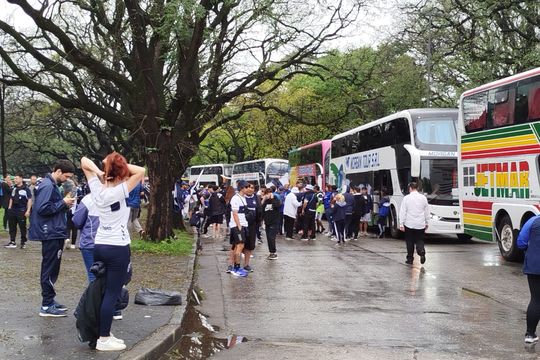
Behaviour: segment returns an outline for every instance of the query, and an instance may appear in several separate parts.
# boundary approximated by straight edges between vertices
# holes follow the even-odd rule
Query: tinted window
[[[204,174],[223,174],[223,168],[220,166],[210,166],[208,167],[191,167],[191,175],[197,175],[201,174],[202,171],[203,173]]]
[[[515,88],[500,88],[498,89],[490,90],[488,93],[488,118],[490,127],[493,128],[510,125],[514,124],[514,112],[515,92]]]
[[[487,92],[482,92],[470,96],[463,99],[462,104],[463,119],[466,132],[470,132],[482,130],[487,128]]]
[[[299,165],[307,164],[322,163],[322,144],[307,148],[294,150],[289,153],[289,163],[291,167]]]
[[[515,123],[523,123],[540,120],[540,77],[538,76],[518,82],[516,91],[515,110]]]

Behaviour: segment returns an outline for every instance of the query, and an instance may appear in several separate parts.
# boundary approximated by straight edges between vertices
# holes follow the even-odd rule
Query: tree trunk
[[[5,147],[5,107],[6,85],[2,82],[0,89],[0,160],[2,168],[2,174],[4,179],[7,175],[7,165]]]

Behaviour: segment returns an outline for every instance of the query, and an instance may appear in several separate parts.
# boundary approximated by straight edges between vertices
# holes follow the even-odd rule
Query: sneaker
[[[115,337],[111,331],[110,334],[110,338],[117,342],[118,342],[122,344],[126,343],[123,341],[125,340],[120,339]]]
[[[525,337],[525,343],[530,344],[538,342],[539,339],[537,335],[535,334],[526,334]]]
[[[24,242],[22,245],[21,243],[20,249],[26,249],[26,245]]]
[[[112,336],[107,339],[107,340],[103,341],[99,339],[97,340],[96,349],[96,350],[101,351],[120,351],[126,349],[126,345],[122,343],[115,341],[113,337]]]
[[[243,269],[247,272],[252,272],[255,270],[249,265],[246,266],[245,265]]]
[[[378,238],[380,239],[384,238],[384,234],[379,234]]]
[[[70,247],[70,249],[75,249],[76,248],[74,244],[71,244]]]
[[[228,265],[226,272],[227,273],[231,273],[233,271],[233,267],[232,265]]]
[[[123,318],[122,312],[118,310],[113,313],[113,320],[122,320]],[[111,336],[112,337],[113,337],[112,333]]]
[[[420,260],[421,264],[424,264],[426,262],[426,258],[425,255],[421,255]]]
[[[230,273],[234,276],[239,277],[246,277],[248,276],[248,272],[241,268],[236,268]]]
[[[285,240],[290,241],[295,240],[293,238],[287,237],[286,236]]]
[[[405,263],[409,265],[412,265],[413,263],[413,261],[411,260],[406,260]]]
[[[269,260],[277,260],[278,258],[278,257],[276,253],[272,253],[266,258]]]
[[[358,238],[354,237],[356,238],[351,239],[354,241],[358,241]]]
[[[306,237],[302,237],[301,240],[304,241],[308,241],[308,238]]]
[[[54,300],[54,302],[53,303],[56,308],[62,311],[67,311],[68,307],[59,303]]]
[[[39,316],[44,317],[65,317],[67,316],[67,312],[58,308],[53,304],[54,305],[52,305],[48,307],[41,307],[40,309]]]
[[[257,243],[257,244],[261,245],[259,244],[263,244],[263,241],[262,240],[258,240]]]
[[[17,248],[16,243],[14,242],[10,242],[3,247],[7,248]]]

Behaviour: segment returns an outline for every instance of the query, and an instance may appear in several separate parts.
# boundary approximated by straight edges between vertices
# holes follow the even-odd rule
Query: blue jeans
[[[89,283],[95,280],[95,276],[94,274],[90,272],[90,267],[93,265],[94,261],[94,249],[88,249],[84,248],[86,249],[80,249],[81,253],[87,273],[87,275]]]
[[[129,245],[123,246],[117,246],[96,244],[94,248],[94,257],[95,261],[102,261],[106,268],[106,285],[101,307],[100,316],[100,335],[105,337],[110,336],[110,331],[115,310],[115,305],[118,299],[121,294],[122,288],[125,282],[130,262],[130,249]]]
[[[337,235],[335,234],[335,230],[333,224],[332,209],[333,208],[327,208],[329,209],[325,209],[325,214],[328,222],[329,230],[333,235]]]

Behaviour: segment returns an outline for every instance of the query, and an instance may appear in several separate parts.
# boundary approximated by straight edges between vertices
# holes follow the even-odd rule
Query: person
[[[360,227],[360,221],[363,214],[363,210],[361,192],[360,188],[354,185],[352,188],[354,200],[353,209],[351,220],[350,228],[351,236],[354,241],[357,241],[359,233]]]
[[[345,227],[346,211],[347,203],[346,203],[344,194],[337,194],[332,201],[332,206],[333,222],[335,231],[337,238],[337,242],[336,246],[345,245],[345,235],[346,231]]]
[[[65,239],[67,238],[66,210],[77,200],[69,194],[63,198],[58,185],[73,177],[75,168],[72,162],[61,158],[53,166],[52,173],[47,174],[35,188],[35,196],[30,217],[29,241],[40,241],[42,246],[42,255],[40,280],[42,293],[42,302],[39,315],[43,317],[67,317],[67,308],[55,300],[56,294],[54,285],[58,279]]]
[[[276,247],[276,239],[279,229],[279,222],[281,201],[278,195],[277,196],[275,186],[272,185],[267,187],[263,196],[262,197],[262,205],[263,217],[265,224],[266,235],[269,252],[267,259],[272,260],[278,259]]]
[[[67,237],[65,241],[65,248],[75,249],[76,242],[78,233],[77,227],[73,223],[72,219],[76,204],[75,202],[73,205],[66,210],[67,228]],[[62,186],[63,196],[77,197],[77,183],[72,179],[68,179]]]
[[[316,225],[316,232],[318,233],[322,233],[326,230],[322,222],[322,217],[325,211],[324,202],[324,194],[320,191],[320,187],[317,185],[313,187],[316,194],[318,202],[315,215]]]
[[[296,217],[298,212],[298,208],[303,204],[298,200],[297,195],[299,191],[297,187],[293,187],[290,193],[285,197],[284,214],[284,224],[286,240],[293,240],[293,234]]]
[[[323,204],[324,202],[325,213],[328,224],[328,232],[324,235],[331,236],[329,237],[335,236],[334,228],[332,220],[332,207],[331,203],[333,199],[333,198],[337,193],[337,187],[332,185],[328,184],[326,188],[326,192],[324,193]]]
[[[354,201],[354,196],[352,192],[353,191],[351,186],[347,186],[345,192],[343,193],[345,201],[347,205],[345,209],[345,224],[344,222],[345,230],[345,241],[349,241],[352,237],[352,227],[351,227],[353,215]]]
[[[255,186],[251,183],[247,188],[244,197],[246,203],[247,209],[256,216],[246,218],[248,223],[248,233],[246,241],[244,244],[243,255],[244,253],[244,270],[248,272],[252,272],[255,270],[250,265],[251,256],[256,246],[256,240],[257,230],[259,226],[260,222],[260,204],[255,192]]]
[[[99,214],[97,208],[93,202],[91,194],[86,194],[77,206],[72,219],[74,224],[80,231],[79,249],[81,253],[87,274],[88,281],[89,283],[95,280],[95,275],[89,270],[94,263],[94,241],[99,224]]]
[[[128,222],[128,229],[132,230],[139,234],[140,237],[144,237],[145,233],[139,221],[140,212],[141,204],[141,196],[143,193],[143,186],[142,181],[136,185],[136,187],[130,191],[128,199],[127,204],[130,210],[130,214]]]
[[[406,264],[413,264],[415,246],[422,265],[426,262],[424,240],[425,231],[428,227],[428,223],[430,216],[429,208],[427,198],[422,194],[417,191],[418,187],[417,182],[412,182],[408,184],[409,194],[405,196],[402,202],[399,218],[400,226],[400,231],[404,232],[407,250]]]
[[[316,238],[315,215],[317,207],[318,201],[316,194],[312,185],[309,184],[305,186],[306,191],[304,197],[302,208],[303,220],[303,233],[301,239],[307,241],[309,236],[309,240],[315,240]]]
[[[8,248],[17,248],[15,240],[17,232],[17,226],[19,227],[21,239],[20,248],[25,249],[26,248],[27,234],[27,227],[26,223],[28,216],[29,218],[32,204],[32,195],[30,190],[23,181],[23,176],[19,173],[14,179],[15,185],[11,192],[8,208],[8,217],[10,241],[5,247]]]
[[[129,194],[144,178],[145,168],[129,164],[123,156],[113,151],[103,161],[104,172],[100,170],[91,160],[85,157],[81,158],[81,166],[87,179],[90,190],[90,194],[98,212],[99,224],[94,243],[94,260],[102,262],[106,269],[106,283],[100,310],[99,327],[99,338],[96,345],[97,351],[115,351],[124,350],[126,346],[123,341],[114,337],[111,333],[111,328],[116,301],[120,297],[130,265],[130,236],[127,226],[130,214],[130,208],[126,205]]]
[[[368,236],[368,223],[371,222],[371,214],[373,210],[373,200],[370,194],[368,194],[368,189],[364,186],[361,190],[361,211],[360,226],[360,230],[361,236]]]
[[[34,197],[34,191],[37,184],[37,176],[35,175],[31,175],[30,180],[30,185],[27,187],[29,188],[31,192],[32,198]]]
[[[13,189],[13,184],[10,176],[9,175],[4,178],[4,180],[1,184],[2,195],[1,200],[1,206],[4,210],[3,221],[3,228],[6,232],[8,229],[8,217],[9,217],[8,213],[9,204],[11,193],[12,187]]]
[[[223,222],[224,215],[226,211],[226,207],[225,198],[217,185],[212,185],[212,192],[209,199],[209,209],[210,219],[209,223],[212,228],[212,237],[216,239],[219,235],[221,225]]]
[[[246,277],[249,273],[240,267],[240,261],[248,235],[248,222],[246,216],[249,211],[245,199],[245,195],[248,191],[249,183],[241,179],[238,183],[238,193],[233,196],[230,201],[231,215],[231,219],[229,223],[230,231],[230,239],[231,249],[229,253],[229,262],[227,272],[239,277]],[[251,216],[254,217],[253,213]]]
[[[523,272],[527,277],[530,295],[530,300],[527,308],[526,317],[526,326],[525,343],[530,344],[538,342],[538,338],[536,331],[540,318],[540,216],[534,216],[527,221],[521,229],[517,241],[517,247],[525,251],[523,268]]]
[[[389,197],[388,197],[383,189],[380,194],[380,198],[378,208],[378,218],[377,222],[379,230],[378,238],[383,238],[386,231],[387,218],[390,213],[390,206],[391,206]]]

